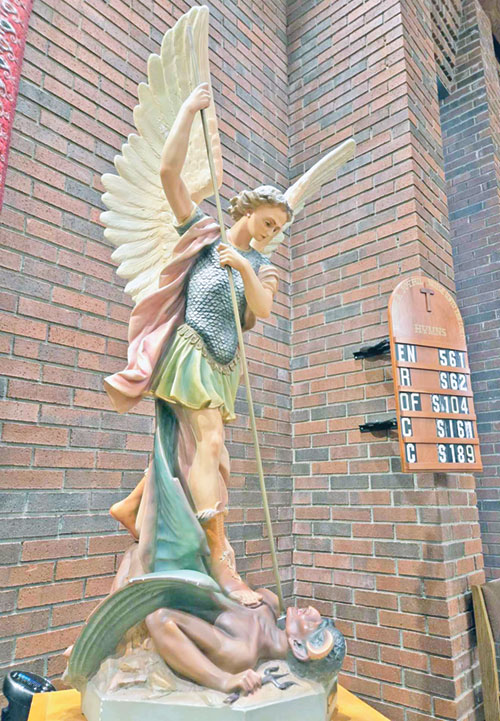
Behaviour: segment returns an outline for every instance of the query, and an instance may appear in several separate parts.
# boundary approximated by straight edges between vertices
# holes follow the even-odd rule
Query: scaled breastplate
[[[209,352],[218,363],[225,364],[230,363],[235,356],[238,344],[237,334],[233,311],[227,269],[221,267],[217,249],[220,239],[202,250],[192,268],[187,282],[186,299],[185,322],[195,330],[202,337]],[[246,306],[243,281],[239,271],[232,270],[240,318],[242,325]],[[257,274],[261,265],[269,263],[267,259],[252,248],[250,251],[241,253],[251,264]]]

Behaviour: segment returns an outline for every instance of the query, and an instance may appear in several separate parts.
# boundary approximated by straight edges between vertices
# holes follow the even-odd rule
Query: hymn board
[[[463,322],[456,303],[445,288],[430,278],[414,276],[403,280],[392,293],[389,304],[389,328],[400,447],[403,471],[461,471],[482,470],[467,351]]]

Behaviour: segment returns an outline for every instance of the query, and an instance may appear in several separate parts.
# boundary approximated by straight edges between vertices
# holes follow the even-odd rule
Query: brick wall
[[[494,53],[490,23],[479,3],[471,0],[465,3],[457,51],[455,83],[452,93],[442,102],[441,113],[445,153],[445,164],[450,213],[450,222],[457,290],[457,300],[465,321],[484,470],[478,477],[478,502],[487,574],[491,578],[500,576],[500,529],[498,521],[500,506],[500,480],[498,460],[500,437],[500,406],[498,390],[500,386],[499,276],[500,262],[498,247],[500,236],[500,100],[499,65]]]
[[[212,70],[226,165],[224,196],[266,180],[284,187],[332,147],[354,134],[358,153],[294,224],[291,241],[278,252],[282,278],[275,314],[250,335],[248,353],[286,594],[336,617],[349,645],[341,681],[395,721],[475,720],[478,680],[468,584],[482,579],[482,557],[473,477],[465,475],[401,474],[396,435],[359,433],[359,423],[396,415],[389,358],[354,362],[351,351],[387,335],[387,300],[402,275],[424,272],[454,290],[443,151],[437,93],[436,4],[420,0],[351,0],[294,2],[212,4]],[[2,672],[15,662],[53,676],[63,668],[59,651],[72,640],[88,611],[105,592],[127,541],[107,514],[108,507],[139,479],[151,448],[152,408],[148,402],[124,417],[112,412],[102,389],[102,376],[123,366],[130,303],[123,293],[99,225],[101,181],[130,126],[136,83],[143,78],[147,55],[158,47],[162,33],[189,7],[186,3],[145,5],[88,1],[83,15],[65,5],[37,2],[32,18],[13,141],[4,214],[6,255],[2,351],[8,379],[5,386],[3,531],[3,611],[7,614],[0,647]],[[242,415],[229,435],[232,463],[230,535],[252,584],[273,583],[242,391],[237,406]],[[457,21],[455,0],[441,16],[444,23]]]
[[[292,180],[321,153],[353,134],[358,143],[357,155],[295,225],[292,240],[292,418],[293,422],[296,594],[334,616],[347,638],[348,654],[340,681],[395,721],[474,718],[474,655],[468,583],[482,578],[482,561],[473,477],[441,474],[401,474],[396,435],[359,433],[359,423],[394,416],[394,391],[388,358],[355,362],[352,350],[388,335],[386,307],[389,294],[404,274],[424,272],[454,290],[431,17],[428,2],[376,2],[314,3],[304,16],[300,1],[289,6],[290,135]]]
[[[0,507],[0,612],[0,676],[16,664],[53,677],[65,667],[60,651],[74,641],[83,620],[108,589],[122,552],[131,541],[108,515],[108,508],[139,480],[152,448],[153,404],[147,401],[123,417],[112,410],[102,387],[102,378],[125,365],[127,324],[132,303],[124,294],[98,220],[102,208],[100,174],[112,170],[112,160],[131,128],[136,85],[144,78],[148,54],[158,50],[162,35],[192,3],[154,3],[90,0],[77,9],[70,3],[37,0],[32,13],[13,134],[2,222],[2,272],[1,359],[3,375],[1,415],[3,444]],[[287,175],[287,69],[284,3],[213,2],[211,28],[212,75],[226,162],[223,195],[226,199],[243,188],[270,181],[284,188]],[[291,579],[291,513],[290,464],[288,252],[284,247],[276,259],[283,277],[273,317],[253,330],[248,345],[256,408],[284,579]],[[243,399],[237,404],[242,415],[229,434],[232,465],[230,537],[253,584],[272,582],[257,481]]]

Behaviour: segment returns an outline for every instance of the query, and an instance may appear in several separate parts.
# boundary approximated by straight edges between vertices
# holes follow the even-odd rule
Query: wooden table
[[[80,710],[80,693],[75,690],[65,690],[42,694],[38,694],[34,696],[28,721],[86,721],[85,717]],[[341,686],[339,686],[337,711],[331,721],[389,721],[387,718]]]

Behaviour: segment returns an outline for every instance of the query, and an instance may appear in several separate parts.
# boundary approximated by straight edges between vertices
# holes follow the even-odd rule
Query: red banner
[[[0,211],[2,207],[5,180],[12,125],[15,111],[21,68],[28,26],[33,0],[0,0]]]

